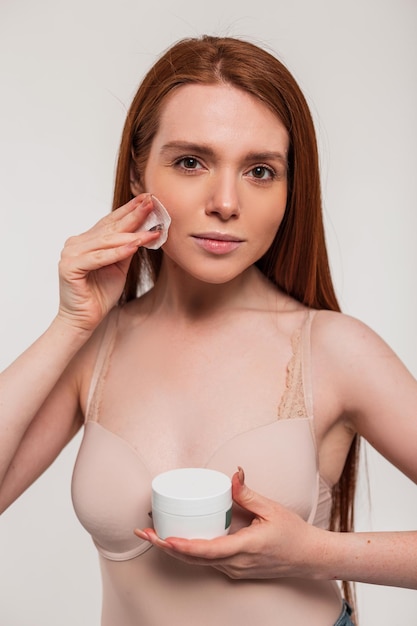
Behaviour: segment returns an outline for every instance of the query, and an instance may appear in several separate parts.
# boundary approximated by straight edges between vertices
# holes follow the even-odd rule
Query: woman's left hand
[[[296,514],[283,507],[278,503],[255,492],[245,485],[243,471],[234,473],[232,480],[233,499],[239,506],[248,511],[254,516],[252,523],[234,533],[211,540],[195,539],[191,540],[172,537],[163,540],[158,537],[152,528],[134,531],[142,539],[150,541],[153,545],[174,557],[186,563],[213,567],[233,579],[258,579],[288,577],[312,577],[315,570],[314,561],[320,560],[320,548],[323,531],[307,523]]]

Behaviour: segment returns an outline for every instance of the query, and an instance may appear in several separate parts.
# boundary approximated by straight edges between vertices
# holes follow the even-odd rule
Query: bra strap
[[[302,363],[302,373],[304,396],[305,405],[308,417],[312,420],[314,413],[313,396],[312,373],[311,346],[311,329],[312,323],[317,311],[311,308],[308,313],[307,318],[302,328],[301,337]]]
[[[99,348],[90,383],[87,399],[85,421],[96,421],[100,396],[101,387],[100,383],[103,379],[106,371],[114,343],[120,311],[120,307],[116,305],[109,313],[106,320],[102,338]]]

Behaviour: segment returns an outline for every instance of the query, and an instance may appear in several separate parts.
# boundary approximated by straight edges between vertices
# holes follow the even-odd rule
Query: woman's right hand
[[[66,241],[59,264],[60,286],[60,304],[57,316],[72,326],[85,331],[92,331],[116,303],[122,292],[132,257],[139,247],[157,239],[160,233],[140,231],[140,227],[153,207],[151,194],[141,194],[103,218],[89,230],[78,236],[71,237]]]

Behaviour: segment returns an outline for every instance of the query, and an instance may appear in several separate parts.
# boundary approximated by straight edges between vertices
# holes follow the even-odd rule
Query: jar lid
[[[230,509],[232,502],[232,493],[231,480],[227,475],[215,470],[200,468],[180,468],[159,474],[152,480],[152,506],[163,512],[175,515],[207,515]]]

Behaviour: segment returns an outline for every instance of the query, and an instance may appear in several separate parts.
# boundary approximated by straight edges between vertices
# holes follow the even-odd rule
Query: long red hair
[[[340,310],[331,278],[324,234],[318,152],[313,120],[305,98],[293,76],[279,60],[258,46],[238,39],[204,36],[200,38],[182,40],[168,49],[147,73],[134,98],[127,116],[122,136],[116,175],[113,210],[132,198],[131,175],[140,182],[144,171],[152,142],[157,131],[161,108],[167,95],[174,89],[190,83],[207,84],[225,83],[243,90],[265,103],[286,127],[290,140],[288,171],[289,180],[287,205],[283,221],[270,248],[256,265],[278,287],[307,306],[319,309]],[[354,499],[359,449],[359,438],[355,436],[339,483],[334,487],[331,527],[334,531],[353,531]],[[152,251],[141,248],[132,260],[121,302],[135,298],[142,284],[157,279],[162,260],[162,250]],[[353,603],[352,591],[348,583],[343,582],[346,599]]]

